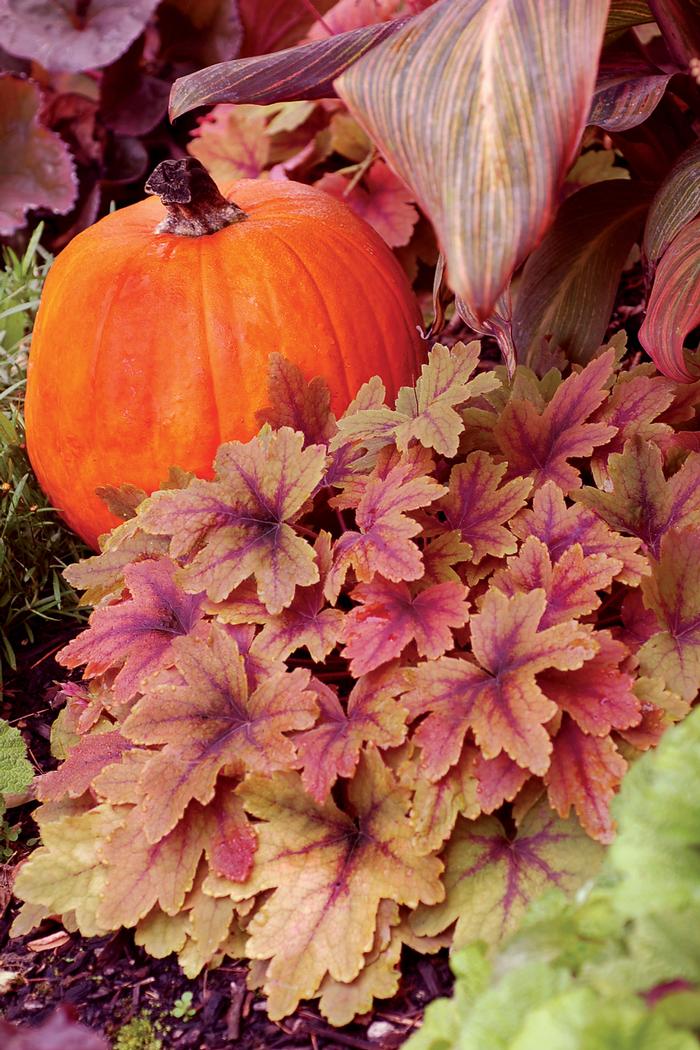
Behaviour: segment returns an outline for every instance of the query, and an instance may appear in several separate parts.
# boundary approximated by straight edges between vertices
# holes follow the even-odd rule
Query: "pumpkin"
[[[27,449],[38,480],[65,521],[91,546],[119,521],[96,494],[97,487],[131,484],[151,493],[175,465],[209,478],[216,449],[222,441],[251,439],[261,425],[257,414],[267,403],[268,354],[276,350],[299,367],[307,380],[320,374],[330,386],[332,411],[340,415],[365,380],[378,373],[391,393],[415,380],[421,356],[420,315],[408,281],[390,250],[373,229],[343,203],[314,188],[292,182],[240,180],[220,193],[200,163],[189,158],[160,164],[145,187],[158,194],[109,215],[77,236],[55,261],[47,277],[31,345],[26,402]]]

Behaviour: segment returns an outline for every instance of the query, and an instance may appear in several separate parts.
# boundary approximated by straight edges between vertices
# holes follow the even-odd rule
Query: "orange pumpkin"
[[[128,483],[153,492],[174,464],[208,478],[218,444],[231,439],[248,440],[260,427],[255,413],[268,403],[266,383],[269,352],[278,351],[299,367],[307,379],[321,374],[331,387],[333,412],[341,413],[364,381],[379,373],[391,394],[416,379],[421,353],[420,316],[406,276],[381,238],[343,203],[313,188],[291,182],[243,180],[227,188],[237,205],[222,197],[200,164],[190,158],[162,163],[146,185],[159,194],[110,215],[77,236],[55,261],[47,278],[32,341],[26,401],[27,446],[32,465],[45,492],[70,526],[96,549],[98,537],[118,523],[94,492],[100,486]]]

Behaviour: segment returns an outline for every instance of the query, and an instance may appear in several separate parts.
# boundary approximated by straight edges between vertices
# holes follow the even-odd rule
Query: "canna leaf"
[[[170,119],[174,120],[195,108],[223,102],[264,104],[292,100],[326,98],[335,96],[333,81],[341,72],[376,45],[395,33],[407,19],[397,19],[384,23],[363,27],[325,39],[267,54],[219,63],[176,80],[171,91],[170,104]]]
[[[640,341],[661,372],[677,382],[690,383],[697,378],[698,366],[688,364],[684,351],[684,342],[689,333],[700,323],[700,218],[696,218],[683,227],[671,242],[658,263],[644,321],[639,333]]]
[[[514,271],[541,238],[554,216],[559,188],[578,148],[594,88],[594,74],[604,32],[609,0],[566,0],[556,3],[513,5],[496,0],[444,0],[419,15],[345,71],[335,82],[338,93],[431,218],[447,262],[452,286],[480,322],[487,319]],[[546,139],[550,148],[544,153],[537,144]]]
[[[695,218],[700,211],[700,143],[694,143],[675,163],[659,188],[650,206],[644,233],[643,250],[645,258],[653,267],[663,255],[673,240],[689,221]]]
[[[623,267],[633,245],[640,237],[650,196],[646,187],[629,180],[606,180],[583,188],[565,200],[546,236],[528,259],[523,270],[513,315],[513,337],[519,360],[538,368],[543,350],[561,349],[569,360],[585,364],[601,345],[610,319]]]
[[[651,114],[662,99],[673,72],[663,72],[638,51],[627,47],[605,49],[601,58],[593,101],[587,122],[611,132],[623,131],[641,125]]]

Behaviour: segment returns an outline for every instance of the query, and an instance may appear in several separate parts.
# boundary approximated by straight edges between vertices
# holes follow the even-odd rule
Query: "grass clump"
[[[83,619],[75,594],[61,576],[61,569],[84,554],[85,548],[60,521],[49,505],[34,476],[26,454],[24,424],[22,412],[30,335],[44,280],[52,259],[39,243],[42,229],[38,226],[21,256],[8,247],[3,250],[0,271],[0,648],[3,658],[14,670],[18,645],[34,641],[38,629],[52,621]]]

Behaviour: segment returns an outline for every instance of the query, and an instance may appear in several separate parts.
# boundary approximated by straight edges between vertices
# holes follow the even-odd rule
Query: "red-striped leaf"
[[[648,0],[649,6],[660,29],[673,60],[682,67],[687,67],[693,59],[697,60],[700,55],[700,0]]]
[[[700,212],[700,142],[696,142],[678,159],[657,192],[649,209],[644,236],[643,249],[646,260],[653,265],[658,261],[682,228]]]
[[[480,320],[488,317],[511,275],[548,228],[556,209],[559,187],[577,149],[590,105],[609,0],[521,0],[517,4],[496,0],[444,0],[417,17],[345,72],[336,83],[338,92],[427,211],[438,233],[453,287]]]
[[[403,26],[408,20],[404,18],[362,28],[274,53],[219,63],[175,80],[170,99],[170,115],[171,121],[197,107],[223,102],[243,102],[263,104],[291,100],[325,98],[336,96],[333,81],[351,64]]]
[[[604,54],[601,60],[595,92],[587,123],[612,131],[623,131],[637,126],[645,121],[659,103],[673,72],[663,72],[651,63],[640,53],[625,49],[612,48]]]
[[[658,265],[644,323],[639,333],[640,341],[661,372],[678,382],[693,382],[697,377],[697,368],[691,370],[686,361],[683,346],[686,337],[700,322],[700,217],[686,225],[669,246]]]
[[[606,42],[617,37],[633,26],[649,23],[655,20],[646,0],[611,0],[606,29]]]
[[[648,191],[642,186],[629,180],[606,180],[584,188],[565,200],[552,227],[525,265],[513,316],[513,335],[519,359],[536,367],[542,353],[554,348],[562,348],[569,359],[584,363],[601,345],[610,318],[623,266],[631,248],[640,235],[649,197]]]

